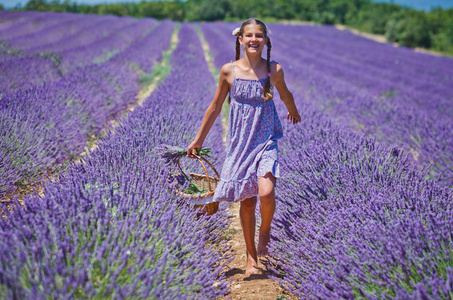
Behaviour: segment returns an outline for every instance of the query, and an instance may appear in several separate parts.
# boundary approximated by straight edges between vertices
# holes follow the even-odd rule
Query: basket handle
[[[205,158],[194,153],[192,153],[198,160],[201,164],[207,176],[209,191],[212,192],[213,192],[211,185],[211,181],[206,167],[202,160],[204,160],[214,171],[216,173],[217,179],[220,179],[220,176],[218,172],[210,162],[206,159]],[[177,162],[179,169],[182,170],[180,164],[180,160],[181,156],[179,156]]]

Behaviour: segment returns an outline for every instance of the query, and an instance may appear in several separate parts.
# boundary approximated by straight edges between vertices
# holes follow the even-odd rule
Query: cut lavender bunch
[[[164,158],[166,163],[168,163],[172,162],[176,164],[179,157],[183,156],[187,154],[187,150],[177,146],[168,145],[164,145],[160,147],[155,148],[160,154],[162,158]],[[209,148],[202,148],[200,149],[196,149],[197,153],[197,155],[202,156],[210,157],[212,153],[211,149]]]
[[[187,150],[184,149],[177,146],[167,145],[162,146],[155,149],[160,153],[161,157],[165,159],[166,164],[172,163],[176,164],[179,157],[187,155]],[[199,188],[191,179],[182,169],[178,163],[178,167],[181,173],[177,175],[176,179],[177,179],[179,184],[181,185],[185,183],[185,181],[189,182],[189,187],[185,189],[181,192],[188,194],[194,194],[203,193],[205,190]],[[202,148],[200,149],[196,149],[197,155],[209,157],[211,156],[212,152],[210,148]]]

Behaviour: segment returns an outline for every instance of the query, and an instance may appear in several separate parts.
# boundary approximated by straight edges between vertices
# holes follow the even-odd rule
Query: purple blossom
[[[191,206],[182,205],[165,181],[171,170],[157,158],[156,148],[164,143],[187,147],[204,115],[202,110],[187,110],[187,98],[197,107],[208,106],[215,88],[215,83],[206,63],[196,31],[190,24],[183,23],[179,33],[179,43],[171,58],[171,72],[141,107],[136,107],[116,130],[103,138],[97,149],[89,153],[84,164],[72,164],[55,182],[46,182],[43,198],[31,195],[24,199],[26,208],[18,206],[0,221],[0,260],[2,267],[0,273],[0,282],[4,298],[91,298],[96,297],[119,298],[169,298],[210,299],[228,294],[228,282],[221,271],[231,259],[221,232],[229,226],[225,205],[216,215],[197,217]],[[221,137],[222,128],[220,120],[214,124],[206,141],[213,151],[212,163],[218,164],[223,161],[224,155]],[[188,168],[200,167],[188,162]]]
[[[284,123],[284,137],[280,146],[283,174],[276,192],[277,204],[270,248],[271,255],[269,267],[276,273],[275,279],[298,297],[314,299],[352,299],[358,297],[373,299],[449,298],[452,287],[450,275],[453,221],[451,205],[451,171],[448,167],[452,154],[451,123],[451,73],[453,62],[450,58],[426,56],[408,49],[379,44],[327,26],[300,26],[272,24],[272,57],[284,67],[286,80],[301,114],[302,122],[296,126]],[[234,60],[234,38],[230,32],[237,24],[201,24],[214,55],[214,62],[218,68],[229,59]],[[278,97],[274,100],[281,119],[286,118],[286,109]],[[417,161],[412,156],[413,148],[420,154]],[[427,161],[435,161],[431,169]]]

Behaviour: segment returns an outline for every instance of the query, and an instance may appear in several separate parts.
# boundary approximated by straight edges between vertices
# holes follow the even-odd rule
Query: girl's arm
[[[296,106],[294,100],[293,94],[288,89],[284,79],[284,75],[283,70],[280,64],[275,64],[275,69],[276,67],[275,73],[272,74],[275,80],[275,84],[274,85],[277,89],[280,95],[281,100],[283,101],[288,110],[287,118],[291,123],[296,124],[302,120],[299,114]]]
[[[220,71],[219,82],[216,93],[212,102],[207,109],[203,119],[202,123],[198,132],[196,136],[192,142],[188,147],[187,153],[187,157],[195,158],[192,154],[192,150],[202,148],[203,143],[208,133],[221,111],[222,106],[228,93],[230,89],[230,85],[227,79],[232,75],[231,66],[227,66],[230,64],[225,64]]]

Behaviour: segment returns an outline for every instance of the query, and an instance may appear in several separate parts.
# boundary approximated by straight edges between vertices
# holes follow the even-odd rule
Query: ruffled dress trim
[[[276,156],[277,152],[277,140],[269,140],[264,144],[263,148],[258,155],[256,159],[248,169],[253,171],[247,174],[247,177],[236,179],[225,179],[225,177],[221,177],[217,186],[214,196],[210,199],[206,198],[203,203],[208,203],[218,201],[222,201],[233,202],[242,201],[248,198],[258,195],[258,179],[265,176],[269,172],[277,178],[280,178],[280,164]]]
[[[242,201],[248,198],[253,197],[258,195],[258,179],[270,172],[277,178],[280,178],[280,166],[278,161],[267,160],[263,167],[260,167],[257,173],[253,173],[250,177],[237,180],[231,180],[227,181],[220,179],[216,189],[215,196],[203,199],[195,200],[194,204],[205,204],[214,202],[218,201],[222,201],[233,202]]]

